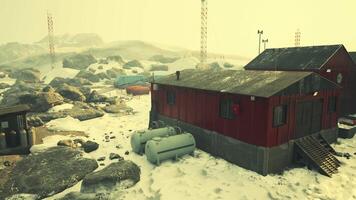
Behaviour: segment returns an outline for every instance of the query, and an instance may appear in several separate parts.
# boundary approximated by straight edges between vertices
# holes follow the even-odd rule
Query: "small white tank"
[[[7,148],[6,137],[5,133],[1,132],[0,135],[0,150],[6,149]]]
[[[131,145],[132,149],[135,153],[142,154],[144,153],[145,146],[146,142],[156,137],[162,137],[172,135],[178,134],[177,133],[179,129],[177,129],[173,127],[164,127],[162,128],[155,129],[143,130],[134,132],[132,136],[131,137]]]
[[[20,141],[21,147],[25,147],[29,146],[28,141],[27,133],[26,130],[22,129],[19,131],[20,135]]]
[[[159,165],[163,160],[172,159],[172,158],[176,159],[181,156],[188,154],[193,154],[194,150],[195,150],[196,146],[195,140],[192,134],[188,133],[184,133],[182,134],[174,135],[172,136],[159,138],[155,138],[147,142],[145,148],[145,154],[147,158],[147,160],[154,164]]]

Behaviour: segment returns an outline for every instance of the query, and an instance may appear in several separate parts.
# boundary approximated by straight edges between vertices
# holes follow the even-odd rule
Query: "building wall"
[[[251,101],[250,96],[223,94],[214,92],[167,86],[160,85],[158,91],[152,91],[152,104],[156,109],[159,114],[185,122],[189,123],[202,128],[217,132],[230,137],[252,144],[260,146],[267,146],[266,129],[266,124],[268,104],[267,99],[255,97],[255,101]],[[225,119],[219,116],[220,98],[232,98],[234,101],[239,102],[240,108],[240,114],[234,119]],[[176,92],[176,100],[175,105],[168,105],[167,102],[166,92],[169,90]]]
[[[269,98],[268,103],[268,115],[266,123],[267,131],[267,146],[274,146],[282,144],[296,138],[296,115],[297,103],[303,101],[309,101],[321,99],[323,103],[321,123],[321,130],[336,128],[337,127],[338,111],[340,107],[340,103],[337,107],[337,111],[333,113],[329,113],[328,111],[329,97],[334,96],[338,96],[339,92],[336,90],[333,91],[324,91],[318,92],[318,96],[308,95],[302,95],[280,96],[276,96]],[[273,127],[273,111],[274,107],[282,104],[286,104],[288,106],[287,111],[287,117],[286,122],[284,125],[277,127]]]
[[[229,137],[234,138],[252,145],[271,147],[286,143],[290,140],[295,138],[296,123],[296,108],[297,102],[301,101],[317,99],[323,99],[323,107],[321,125],[321,129],[328,129],[337,127],[337,112],[332,114],[328,113],[328,101],[329,96],[338,96],[338,91],[331,91],[319,92],[317,96],[309,95],[276,96],[268,99],[256,97],[253,102],[250,96],[225,94],[214,92],[169,86],[159,85],[157,90],[152,90],[152,102],[153,110],[159,114],[168,117],[197,126],[201,128],[217,132]],[[219,116],[220,99],[229,97],[240,104],[240,114],[234,119],[225,119]],[[288,104],[286,124],[278,127],[273,127],[273,111],[274,107],[283,104]],[[167,91],[175,91],[176,95],[176,101],[174,105],[167,105]]]

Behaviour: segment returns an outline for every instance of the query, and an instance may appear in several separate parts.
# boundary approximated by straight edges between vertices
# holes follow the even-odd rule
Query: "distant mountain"
[[[100,36],[96,34],[92,33],[79,33],[81,34],[70,35],[72,34],[56,35],[54,38],[55,45],[57,48],[68,47],[81,47],[79,48],[88,47],[86,48],[93,47],[97,47],[103,45],[104,43]],[[37,42],[35,43],[43,46],[48,46],[48,36],[45,36],[44,38]]]
[[[2,63],[12,61],[18,59],[25,58],[25,57],[37,55],[42,54],[46,52],[46,49],[38,45],[26,44],[22,44],[14,42],[13,43],[9,43],[0,46],[0,63]]]
[[[118,41],[110,43],[98,48],[91,48],[84,52],[93,55],[96,57],[104,57],[118,55],[122,56],[124,59],[131,60],[135,59],[142,60],[147,60],[153,56],[158,55],[162,55],[170,57],[178,57],[182,54],[180,52],[176,52],[164,49],[161,48],[146,42],[133,40],[134,41]]]

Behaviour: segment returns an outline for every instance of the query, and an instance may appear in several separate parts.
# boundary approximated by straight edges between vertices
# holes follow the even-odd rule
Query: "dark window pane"
[[[329,113],[333,113],[336,112],[337,106],[337,98],[334,96],[330,97],[329,98],[328,107],[328,111]]]
[[[176,96],[175,92],[171,91],[167,91],[167,104],[172,105],[176,104],[175,103],[175,100]]]
[[[232,99],[223,99],[221,100],[220,101],[220,117],[227,119],[234,119],[235,116],[233,112],[233,103]]]
[[[276,126],[280,126],[285,124],[287,119],[287,105],[280,105],[282,106],[278,106],[274,107],[273,118],[273,125]]]

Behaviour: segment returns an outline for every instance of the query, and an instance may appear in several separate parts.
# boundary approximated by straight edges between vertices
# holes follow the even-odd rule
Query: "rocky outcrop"
[[[95,142],[91,141],[88,141],[84,143],[83,142],[82,146],[84,150],[84,152],[89,153],[98,149],[99,148],[99,144]]]
[[[115,61],[120,64],[123,64],[124,62],[124,61],[121,56],[117,55],[115,56],[108,56],[106,59],[110,61]]]
[[[30,94],[26,94],[18,97],[21,104],[28,104],[33,112],[44,112],[53,107],[57,105],[59,105],[63,103],[63,97],[59,94],[55,92],[35,92],[37,93]]]
[[[116,78],[120,75],[126,75],[126,74],[123,69],[112,68],[112,69],[107,70],[106,73],[109,78]]]
[[[96,83],[94,82],[99,82],[100,80],[100,79],[97,75],[90,71],[85,70],[81,70],[76,76],[76,78],[82,78],[90,81]]]
[[[92,85],[92,84],[89,80],[82,78],[64,78],[56,77],[51,81],[49,85],[50,85],[55,88],[57,88],[63,86],[65,84],[76,87],[79,87]]]
[[[66,147],[60,147],[59,146],[50,148],[45,151],[35,154],[31,154],[19,161],[11,172],[10,177],[0,190],[0,199],[16,194],[24,193],[37,195],[41,199],[61,192],[77,183],[85,177],[89,173],[93,172],[98,166],[97,162],[92,159],[83,158],[82,153],[78,150]]]
[[[124,70],[125,69],[129,69],[133,67],[136,67],[143,68],[142,64],[137,60],[132,60],[128,62],[123,65]]]
[[[103,169],[99,171],[88,174],[83,180],[81,187],[81,193],[93,193],[103,191],[111,191],[114,189],[127,188],[131,187],[137,183],[140,179],[140,168],[136,164],[131,161],[122,160],[118,162],[112,163]]]
[[[0,83],[0,89],[10,88],[9,87],[11,86],[9,84],[5,83]]]
[[[88,54],[77,54],[70,57],[63,59],[63,67],[66,68],[71,68],[79,70],[85,69],[90,65],[97,62],[97,61],[92,55]]]
[[[109,105],[102,108],[105,112],[110,113],[121,113],[126,114],[133,113],[133,109],[132,108],[127,106],[124,104],[116,104],[112,105]]]
[[[105,193],[88,193],[74,192],[70,192],[63,197],[57,200],[108,200],[113,198],[109,198],[109,195]]]
[[[40,75],[41,75],[39,70],[31,68],[27,68],[27,69],[16,70],[9,74],[10,77],[15,79],[30,83],[36,83],[40,82]]]
[[[65,98],[75,101],[85,101],[86,99],[86,98],[81,91],[77,88],[76,87],[65,84],[64,85],[58,88],[57,91],[60,94]]]
[[[93,90],[90,94],[87,100],[87,102],[92,102],[96,103],[101,102],[106,102],[111,104],[115,104],[116,102],[116,97],[107,97],[103,95],[101,95],[95,90]]]

